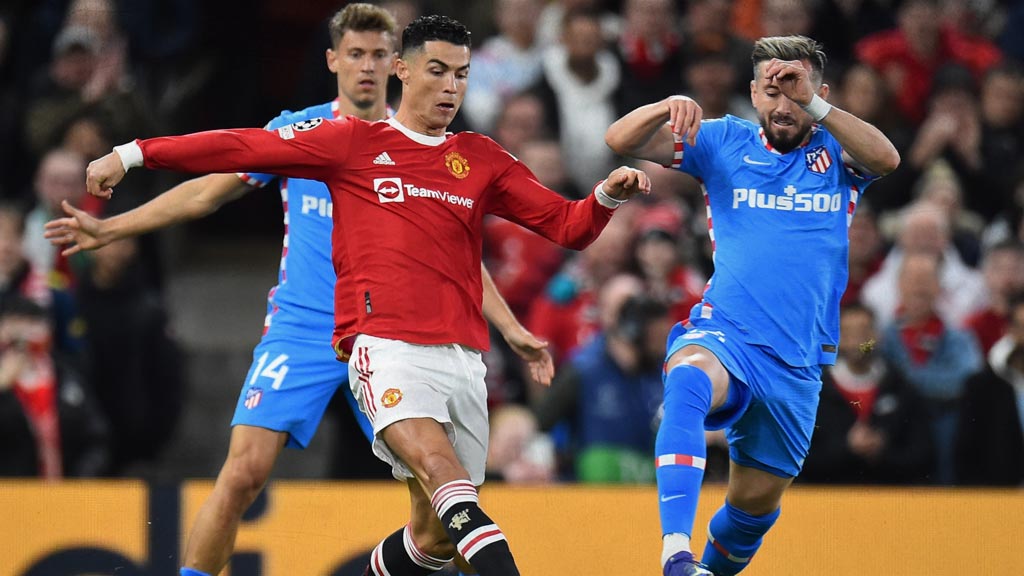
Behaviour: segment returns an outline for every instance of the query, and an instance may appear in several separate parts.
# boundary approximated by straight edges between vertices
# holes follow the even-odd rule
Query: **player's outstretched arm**
[[[139,235],[182,222],[201,218],[217,210],[220,206],[245,194],[251,187],[245,184],[235,174],[212,174],[182,182],[146,203],[127,212],[106,219],[98,219],[64,202],[62,207],[68,216],[52,220],[45,225],[44,235],[52,244],[67,246],[62,253],[66,256],[85,250],[94,250],[122,238]]]
[[[823,97],[828,95],[827,85],[822,85],[821,96],[816,93],[807,69],[798,61],[787,61],[772,59],[764,67],[765,78],[774,80],[783,94],[810,114],[815,121],[823,124],[842,146],[844,151],[844,160],[875,175],[882,176],[895,170],[900,162],[900,155],[889,139],[877,128],[847,112],[828,104]]]
[[[674,157],[676,137],[685,141],[692,146],[695,142],[702,118],[702,109],[695,101],[685,96],[672,96],[661,101],[637,108],[611,125],[605,135],[607,145],[618,154],[652,161],[666,166],[671,165]]]
[[[514,315],[498,290],[485,266],[481,262],[481,275],[483,287],[483,314],[500,332],[509,345],[528,365],[532,379],[545,386],[550,385],[554,375],[554,364],[548,348],[548,343],[538,339],[523,326]]]

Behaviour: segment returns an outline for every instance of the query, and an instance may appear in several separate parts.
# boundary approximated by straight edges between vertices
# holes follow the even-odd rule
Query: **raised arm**
[[[94,250],[122,238],[138,235],[186,221],[194,220],[210,214],[226,203],[242,196],[252,188],[234,174],[211,174],[183,182],[145,203],[129,211],[109,218],[98,219],[64,201],[63,208],[68,217],[54,219],[46,224],[44,235],[53,245],[70,245],[61,252],[66,256],[85,250]]]
[[[878,176],[886,175],[896,169],[900,162],[899,153],[889,139],[877,128],[849,113],[829,104],[816,94],[807,69],[801,62],[772,59],[764,65],[765,78],[775,78],[781,92],[809,113],[814,120],[825,126],[842,146],[844,151],[844,161]],[[827,88],[822,93],[827,96]]]
[[[694,146],[702,117],[702,109],[695,101],[685,96],[672,96],[663,100],[637,108],[611,125],[605,135],[606,144],[619,155],[648,160],[666,166],[672,165],[674,157],[676,136]]]
[[[483,314],[489,322],[497,328],[511,348],[527,363],[532,378],[537,382],[546,386],[550,385],[554,374],[554,365],[552,357],[547,349],[548,343],[538,339],[521,324],[512,312],[498,290],[485,266],[481,262],[481,275],[483,287]]]

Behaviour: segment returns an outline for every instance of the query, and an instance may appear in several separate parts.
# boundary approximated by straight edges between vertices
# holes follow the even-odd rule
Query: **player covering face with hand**
[[[396,64],[396,74],[403,85],[402,105],[393,118],[382,122],[308,120],[273,130],[225,130],[129,143],[90,165],[86,185],[91,193],[106,197],[131,166],[205,172],[256,171],[320,180],[328,186],[334,207],[333,264],[339,280],[335,293],[335,349],[342,358],[351,355],[350,382],[354,395],[374,426],[374,453],[393,466],[393,474],[420,487],[412,491],[413,523],[384,539],[372,554],[369,571],[375,574],[429,574],[458,552],[483,576],[519,574],[503,533],[479,506],[476,488],[483,480],[487,440],[486,392],[480,351],[489,345],[481,308],[480,260],[482,219],[489,212],[506,218],[568,248],[582,249],[597,237],[617,207],[633,195],[650,191],[646,174],[626,167],[613,170],[584,201],[568,201],[540,184],[526,167],[487,137],[473,133],[445,134],[462,101],[469,73],[469,33],[460,23],[440,15],[417,18],[403,33],[403,52]]]
[[[665,371],[664,417],[656,441],[657,474],[663,541],[662,565],[665,576],[702,575],[731,576],[746,567],[779,516],[782,494],[799,472],[808,450],[817,407],[822,364],[834,364],[838,341],[839,302],[847,281],[848,227],[861,194],[872,180],[895,169],[900,159],[894,147],[878,129],[827,103],[828,89],[821,81],[825,58],[819,43],[802,36],[761,38],[754,46],[751,97],[761,126],[732,116],[703,122],[700,105],[686,96],[675,96],[634,110],[608,128],[605,141],[618,153],[657,162],[698,177],[703,187],[716,268],[701,301],[670,336]],[[726,501],[710,521],[702,565],[695,561],[690,545],[706,454],[703,431],[725,428],[730,447],[730,475]]]

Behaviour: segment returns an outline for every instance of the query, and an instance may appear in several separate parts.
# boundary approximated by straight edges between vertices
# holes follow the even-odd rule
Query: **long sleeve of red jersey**
[[[139,141],[146,168],[197,173],[260,172],[290,177],[324,180],[345,160],[349,150],[351,129],[350,121],[309,120],[274,130],[254,129],[216,130],[180,136],[160,137]]]
[[[510,163],[492,183],[492,203],[489,212],[514,222],[566,248],[582,250],[598,237],[612,216],[613,210],[600,205],[593,194],[582,200],[570,201],[540,183],[525,165],[504,152]]]

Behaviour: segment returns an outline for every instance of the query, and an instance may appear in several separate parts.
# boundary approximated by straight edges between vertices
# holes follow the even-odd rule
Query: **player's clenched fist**
[[[663,101],[669,111],[669,123],[673,133],[679,138],[686,141],[691,146],[695,145],[696,135],[700,128],[703,113],[701,107],[691,98],[684,96],[670,96]]]
[[[88,194],[102,198],[109,199],[112,195],[113,187],[121,181],[125,175],[125,170],[120,157],[117,152],[112,152],[99,159],[90,162],[86,171],[86,183]]]
[[[602,186],[604,193],[615,200],[624,202],[637,193],[649,194],[651,186],[648,176],[643,171],[628,167],[622,166],[612,171],[607,178]]]

